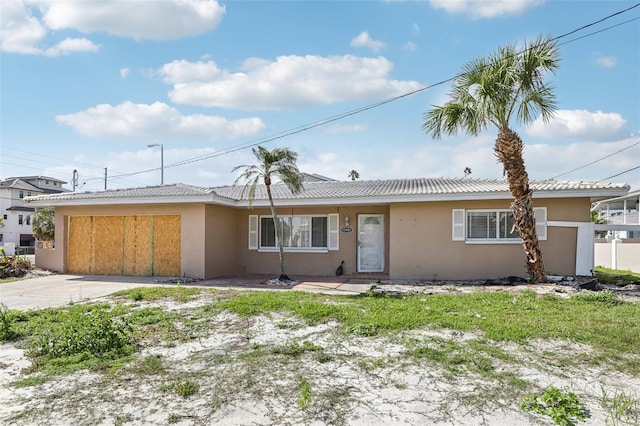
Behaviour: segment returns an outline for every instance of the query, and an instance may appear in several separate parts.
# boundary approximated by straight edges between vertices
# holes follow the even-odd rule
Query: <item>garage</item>
[[[129,215],[125,216],[70,216],[68,226],[69,234],[67,256],[68,272],[75,274],[143,276],[180,276],[181,266],[181,223],[179,215]]]

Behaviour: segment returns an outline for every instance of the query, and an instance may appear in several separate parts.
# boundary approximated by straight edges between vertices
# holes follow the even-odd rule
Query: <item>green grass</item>
[[[607,268],[600,266],[596,266],[595,270],[595,274],[599,281],[603,283],[616,284],[623,283],[621,284],[626,284],[640,281],[640,273],[634,272],[627,270],[615,270]]]
[[[225,292],[224,296],[204,306],[178,313],[155,306],[139,308],[130,304],[105,303],[81,304],[55,309],[22,312],[0,309],[0,330],[4,340],[12,340],[26,349],[33,362],[29,372],[50,375],[86,368],[98,371],[115,371],[132,362],[139,347],[158,344],[172,345],[187,340],[206,336],[211,332],[209,319],[223,311],[232,312],[243,318],[278,313],[290,318],[281,324],[310,325],[336,321],[341,334],[363,338],[374,336],[398,336],[404,332],[423,328],[453,330],[480,336],[463,343],[435,338],[408,345],[409,357],[439,363],[451,372],[469,371],[485,376],[495,375],[496,361],[510,363],[514,360],[494,342],[510,342],[525,344],[534,339],[550,339],[588,344],[594,351],[578,354],[584,365],[611,365],[623,372],[639,375],[640,331],[640,303],[629,303],[609,292],[583,293],[568,299],[548,295],[540,296],[529,290],[517,296],[504,292],[481,292],[466,294],[419,295],[398,297],[374,295],[352,296],[336,296],[299,292]],[[284,362],[296,357],[309,356],[322,363],[334,358],[322,348],[308,341],[291,341],[276,347],[253,346],[239,356],[244,363],[267,358]],[[115,296],[114,301],[126,298],[134,300],[187,299],[206,296],[217,299],[215,292],[179,287],[161,287],[128,290]],[[160,359],[151,358],[138,362],[134,368],[139,371],[160,372],[166,367]],[[374,369],[376,365],[363,365],[363,369]],[[562,361],[559,353],[554,359]]]
[[[288,312],[296,315],[310,325],[334,319],[340,322],[343,332],[363,336],[410,330],[427,326],[469,332],[480,332],[489,340],[525,343],[531,339],[561,339],[588,344],[599,350],[626,353],[640,353],[640,323],[636,320],[640,315],[640,304],[628,303],[609,293],[602,293],[593,297],[583,296],[565,299],[549,295],[540,296],[531,291],[527,291],[517,297],[506,292],[481,292],[468,294],[392,297],[332,297],[317,294],[292,292],[246,292],[211,305],[209,311],[227,310],[244,317],[269,314],[273,312]]]
[[[140,287],[121,291],[120,291],[113,294],[114,297],[121,297],[135,301],[154,301],[167,298],[175,299],[182,302],[194,299],[203,291],[201,289],[194,287]]]

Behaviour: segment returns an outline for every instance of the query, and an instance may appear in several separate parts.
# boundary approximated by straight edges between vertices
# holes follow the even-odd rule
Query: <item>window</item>
[[[317,250],[339,250],[338,214],[329,214],[327,215],[303,215],[279,216],[278,221],[283,237],[282,246],[288,250],[312,251]],[[269,250],[277,248],[275,227],[271,216],[265,216],[249,215],[248,235],[249,249],[254,250],[262,249]]]
[[[3,215],[3,220],[7,220],[8,219],[8,215],[6,214]]]
[[[3,242],[3,234],[0,234],[0,242]]]
[[[452,239],[456,241],[479,242],[487,243],[512,242],[521,242],[519,236],[514,228],[514,219],[510,210],[472,210],[454,209],[452,212]],[[534,208],[536,228],[539,240],[547,240],[546,225],[546,207]]]
[[[327,248],[327,216],[283,216],[278,218],[278,222],[281,227],[283,239],[282,246],[292,248]],[[270,248],[277,247],[276,240],[275,229],[272,217],[268,216],[260,217],[260,247]]]
[[[22,199],[24,198],[24,191],[19,191],[19,198]]]
[[[18,224],[21,225],[23,224],[23,215],[18,215]]]
[[[32,192],[30,191],[28,191],[27,194],[28,197],[32,196]]]
[[[519,237],[514,228],[514,220],[510,211],[467,211],[467,235],[467,239],[518,239]]]
[[[27,215],[26,218],[26,225],[30,225],[30,220],[31,216],[29,215]]]

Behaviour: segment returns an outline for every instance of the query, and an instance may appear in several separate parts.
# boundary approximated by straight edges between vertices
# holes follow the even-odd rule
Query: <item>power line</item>
[[[621,149],[611,154],[607,155],[589,163],[571,170],[552,177],[549,179],[555,179],[561,176],[563,176],[569,174],[573,172],[587,167],[605,159],[613,156],[640,144],[640,140],[631,145]]]
[[[295,128],[271,135],[252,140],[215,153],[199,156],[173,163],[164,166],[164,168],[171,168],[189,164],[200,161],[225,155],[251,147],[281,139],[313,129],[364,112],[436,87],[452,81],[464,75],[464,73],[459,73],[454,76],[406,93],[377,102],[320,120],[299,126]],[[640,6],[640,2],[623,10],[613,13],[595,21],[550,39],[550,41],[556,41],[603,22],[614,17],[625,13]],[[609,30],[636,20],[640,18],[633,18],[633,19],[614,25],[565,42],[558,45],[567,44],[595,34]],[[112,180],[160,170],[157,166],[156,168],[127,173],[122,173],[109,176],[107,180]],[[102,180],[102,177],[89,178],[84,180],[85,183],[92,180]],[[525,52],[526,50],[517,53],[516,56]],[[530,48],[537,47],[532,45]]]
[[[165,169],[168,168],[176,167],[225,155],[251,147],[258,145],[267,143],[297,134],[370,110],[450,82],[464,75],[464,73],[459,73],[451,77],[437,82],[403,94],[377,102],[320,120],[296,127],[292,129],[243,143],[215,153],[199,156],[173,163],[164,166]],[[626,9],[614,13],[588,24],[550,39],[552,41],[558,40],[580,31],[598,24],[618,15],[625,13],[635,8],[640,6],[640,3]],[[586,35],[566,42],[561,44],[566,44],[613,28],[633,21],[640,18],[633,19]],[[121,174],[112,176],[114,178],[146,173],[159,170],[159,168],[154,168],[135,172]],[[524,53],[526,50],[516,53],[516,56]]]
[[[640,169],[640,165],[633,167],[624,171],[608,177],[602,179],[596,182],[597,183],[604,182],[602,181],[608,180],[615,177],[622,175],[634,170],[639,169]]]

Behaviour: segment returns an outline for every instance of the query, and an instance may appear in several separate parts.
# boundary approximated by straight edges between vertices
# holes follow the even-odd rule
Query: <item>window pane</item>
[[[514,228],[514,220],[513,216],[511,212],[499,212],[500,222],[499,238],[511,238],[509,239],[519,238],[517,231]]]
[[[290,247],[292,234],[292,230],[291,217],[278,217],[278,223],[281,228],[281,234],[278,236],[282,236],[282,247]]]
[[[275,238],[275,234],[273,220],[271,217],[261,217],[260,236],[260,247],[276,247]]]
[[[496,216],[495,212],[467,212],[467,238],[472,239],[477,238],[479,239],[496,238]]]
[[[292,216],[291,219],[291,247],[310,247],[309,242],[310,244],[309,238],[310,240],[309,217],[307,216]]]
[[[312,217],[312,247],[327,247],[327,217]]]

